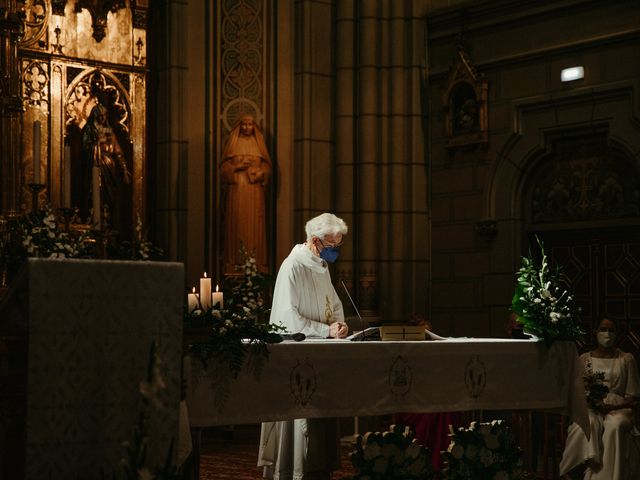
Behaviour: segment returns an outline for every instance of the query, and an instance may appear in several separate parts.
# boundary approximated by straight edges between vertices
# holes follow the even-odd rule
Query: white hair
[[[324,213],[311,219],[305,224],[305,230],[307,237],[307,241],[311,240],[313,236],[317,237],[321,239],[328,235],[335,235],[339,233],[343,235],[347,235],[348,229],[347,224],[340,218],[330,213]]]

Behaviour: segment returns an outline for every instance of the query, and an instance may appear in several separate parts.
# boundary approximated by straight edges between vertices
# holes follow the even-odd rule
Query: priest
[[[288,333],[302,333],[307,336],[325,338],[345,338],[349,332],[345,322],[342,304],[331,282],[328,264],[336,261],[343,238],[349,232],[345,221],[330,213],[324,213],[306,222],[306,243],[296,245],[280,267],[275,285],[270,322],[282,325]],[[337,419],[297,419],[286,421],[262,423],[258,465],[264,467],[264,478],[278,480],[330,480],[332,470],[339,469],[339,440]]]

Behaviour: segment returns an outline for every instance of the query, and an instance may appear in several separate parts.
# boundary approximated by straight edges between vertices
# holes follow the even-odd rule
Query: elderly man
[[[305,228],[307,238],[305,243],[296,245],[282,264],[276,280],[270,322],[284,326],[288,333],[302,333],[308,336],[342,338],[348,335],[348,328],[344,320],[343,307],[331,281],[328,265],[337,259],[343,237],[348,231],[346,223],[331,213],[324,213],[308,221]],[[339,468],[339,445],[336,419],[298,419],[289,421],[263,423],[262,428],[258,466],[264,466],[264,478],[278,480],[329,480],[332,470]]]

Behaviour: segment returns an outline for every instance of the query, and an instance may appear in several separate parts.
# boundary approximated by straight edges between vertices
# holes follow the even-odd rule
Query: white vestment
[[[279,324],[285,327],[287,333],[302,333],[308,336],[325,338],[329,336],[329,324],[339,321],[344,322],[344,316],[342,304],[332,284],[328,267],[325,261],[314,255],[305,244],[295,246],[280,268],[275,285],[270,319],[270,323]],[[279,480],[329,480],[331,471],[339,468],[339,447],[337,419],[297,419],[295,420],[263,423],[262,427],[258,465],[264,467],[264,478]]]
[[[640,456],[632,434],[635,426],[632,409],[620,409],[604,414],[589,409],[591,429],[589,441],[580,427],[573,423],[569,426],[566,443],[559,469],[560,477],[585,462],[590,464],[585,473],[585,480],[633,480],[640,462]],[[592,357],[590,352],[580,356],[587,372],[605,372],[604,382],[609,388],[609,392],[604,400],[605,404],[618,405],[632,397],[640,397],[640,378],[634,356],[618,350],[615,358],[600,358]]]

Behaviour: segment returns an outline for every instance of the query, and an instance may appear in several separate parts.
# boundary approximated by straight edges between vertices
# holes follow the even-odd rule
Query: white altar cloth
[[[221,408],[214,407],[213,364],[206,372],[198,361],[192,361],[187,398],[191,427],[249,423],[298,418],[360,416],[407,412],[532,409],[549,410],[568,415],[588,432],[588,417],[581,370],[574,343],[557,341],[550,349],[534,340],[450,338],[443,341],[353,342],[342,340],[308,339],[302,342],[288,342],[270,346],[270,356],[259,378],[243,372],[237,379],[231,380],[229,397]]]

